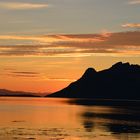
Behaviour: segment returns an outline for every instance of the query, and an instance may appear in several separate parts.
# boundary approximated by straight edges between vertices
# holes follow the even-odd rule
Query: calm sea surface
[[[89,105],[81,103],[73,99],[39,98],[17,97],[0,97],[0,140],[26,140],[30,139],[34,140],[140,140],[140,113],[139,106],[113,106]]]

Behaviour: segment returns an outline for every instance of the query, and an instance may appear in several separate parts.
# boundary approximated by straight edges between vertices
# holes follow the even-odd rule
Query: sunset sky
[[[0,0],[0,75],[0,89],[5,89],[22,91],[41,92],[53,92],[63,88],[80,77],[88,67],[93,67],[97,70],[100,70],[108,68],[114,63],[119,61],[128,62],[135,64],[140,64],[140,0]]]

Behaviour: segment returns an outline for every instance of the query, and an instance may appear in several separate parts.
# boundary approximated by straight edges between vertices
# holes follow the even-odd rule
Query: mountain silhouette
[[[128,63],[125,63],[119,62],[115,64],[110,68],[98,72],[93,68],[88,68],[85,72],[81,78],[76,81],[72,83],[67,87],[59,91],[52,94],[45,96],[48,97],[56,97],[75,98],[83,98],[102,99],[133,99],[140,100],[140,66],[138,65],[132,65]]]
[[[5,89],[0,89],[0,96],[6,96],[19,97],[38,97],[40,96],[36,93],[29,92],[17,91],[13,91]]]

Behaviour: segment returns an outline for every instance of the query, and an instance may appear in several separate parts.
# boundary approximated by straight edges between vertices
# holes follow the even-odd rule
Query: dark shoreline
[[[52,99],[50,98],[55,99],[64,99],[64,102],[66,102],[71,105],[76,105],[91,106],[96,106],[94,105],[101,106],[123,106],[134,107],[138,107],[136,108],[140,107],[140,100],[136,100],[124,99],[99,99],[83,98],[72,98],[56,97],[52,97],[36,96],[26,96],[18,95],[20,96],[14,95],[9,96],[11,95],[3,95],[1,96],[0,97],[17,97],[21,98],[19,97],[23,98],[21,97],[25,98],[23,97],[32,98],[45,98]]]
[[[89,106],[96,105],[103,106],[101,105],[106,106],[128,106],[133,107],[131,106],[136,107],[140,107],[140,100],[136,100],[122,99],[82,99],[78,98],[80,99],[76,98],[78,99],[74,98],[70,98],[72,99],[67,102],[71,104],[82,105]]]

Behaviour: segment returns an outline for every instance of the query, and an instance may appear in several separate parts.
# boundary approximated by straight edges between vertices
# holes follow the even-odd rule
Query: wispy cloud
[[[10,71],[6,74],[9,76],[14,77],[21,77],[25,78],[23,77],[27,78],[25,77],[30,78],[28,77],[34,78],[32,77],[36,78],[39,77],[40,73],[35,72],[31,72],[25,71],[27,72],[23,71]]]
[[[131,0],[127,3],[131,5],[140,4],[140,0]]]
[[[47,74],[37,72],[27,71],[13,71],[13,69],[4,69],[5,71],[6,76],[5,74],[6,78],[7,76],[10,77],[17,77],[18,78],[19,77],[24,79],[33,78],[35,79],[33,80],[40,81],[40,80],[47,81],[63,81],[61,82],[66,81],[75,81],[76,79],[69,78],[57,77],[49,77],[45,75]]]
[[[40,73],[34,72],[21,72],[17,71],[15,72],[11,72],[14,74],[20,74],[33,75],[38,75]]]
[[[125,23],[127,24],[123,24],[122,27],[135,28],[140,28],[140,23]]]
[[[21,40],[24,41],[30,40],[32,43],[32,45],[15,45],[5,46],[1,45],[0,48],[0,56],[33,56],[37,56],[58,57],[83,57],[93,55],[131,55],[136,56],[140,55],[140,32],[136,31],[134,32],[127,32],[111,33],[91,34],[79,34],[71,35],[73,34],[63,35],[55,35],[37,36],[31,37],[33,36],[25,36],[27,37],[21,36],[0,36],[0,40],[7,40],[11,39],[19,41]]]
[[[47,45],[45,44],[50,44],[56,42],[65,42],[63,41],[68,42],[88,42],[86,41],[95,42],[99,42],[104,41],[105,38],[108,37],[106,33],[105,35],[104,33],[102,34],[93,34],[87,35],[89,34],[83,35],[54,35],[38,36],[18,36],[4,35],[0,35],[0,40],[17,40],[32,41],[34,43],[43,44]]]
[[[72,79],[62,78],[46,78],[48,77],[44,78],[43,80],[50,81],[76,81],[76,79]]]
[[[8,9],[17,10],[33,9],[37,9],[44,8],[48,7],[48,4],[34,3],[30,3],[16,2],[0,2],[0,8]]]

